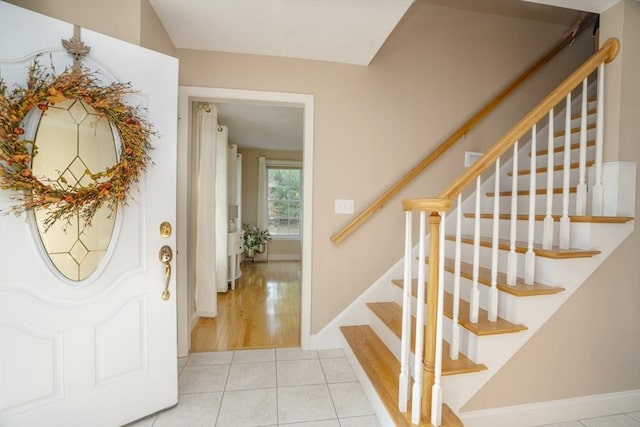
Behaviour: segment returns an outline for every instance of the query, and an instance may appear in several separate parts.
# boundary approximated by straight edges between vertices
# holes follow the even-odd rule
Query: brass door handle
[[[172,249],[166,245],[160,248],[159,255],[159,261],[165,265],[165,288],[161,295],[162,299],[166,301],[170,298],[170,293],[168,289],[170,284],[171,274],[172,269],[170,263],[172,259]]]

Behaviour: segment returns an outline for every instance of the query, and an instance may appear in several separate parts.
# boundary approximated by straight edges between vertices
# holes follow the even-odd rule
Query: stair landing
[[[410,413],[401,413],[398,408],[398,379],[400,368],[399,362],[375,333],[368,325],[357,325],[355,326],[344,326],[340,328],[348,343],[359,362],[372,384],[396,426],[415,426],[410,421]],[[445,403],[443,410],[441,427],[459,427],[464,425]],[[423,421],[418,426],[433,427],[431,423]]]

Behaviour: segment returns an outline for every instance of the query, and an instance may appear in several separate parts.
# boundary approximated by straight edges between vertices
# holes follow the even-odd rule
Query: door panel
[[[146,117],[160,136],[152,140],[152,163],[134,188],[128,205],[118,210],[112,244],[96,273],[80,283],[69,280],[58,273],[41,249],[33,215],[0,216],[0,425],[52,426],[121,425],[177,403],[175,273],[169,280],[170,299],[161,298],[166,283],[165,266],[158,260],[158,251],[165,244],[175,250],[175,235],[160,237],[159,226],[165,220],[175,226],[177,60],[88,30],[82,29],[81,38],[92,49],[82,65],[98,72],[103,85],[116,81],[130,82],[137,93],[127,99],[128,104],[146,107]],[[38,61],[44,65],[54,64],[57,73],[72,64],[71,58],[61,47],[60,40],[73,37],[73,26],[0,1],[0,75],[10,86],[15,83],[25,84],[27,69],[36,54],[42,53]],[[0,190],[0,211],[12,205],[10,192]]]

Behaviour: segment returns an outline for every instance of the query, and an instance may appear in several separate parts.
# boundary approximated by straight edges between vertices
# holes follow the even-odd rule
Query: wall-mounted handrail
[[[368,220],[376,211],[380,209],[393,197],[411,182],[425,169],[445,152],[462,137],[466,134],[479,122],[499,105],[519,87],[568,45],[573,42],[576,37],[564,39],[545,54],[533,65],[521,74],[483,107],[472,117],[455,131],[442,143],[387,190],[375,201],[344,227],[330,238],[333,243],[338,244]],[[589,25],[584,25],[579,32],[583,31]]]
[[[528,113],[482,156],[477,160],[455,181],[440,194],[437,198],[452,200],[470,184],[475,179],[490,166],[536,123],[552,108],[565,98],[568,94],[597,68],[602,63],[608,63],[615,59],[620,48],[620,43],[618,39],[612,38],[605,42],[600,50],[594,54]],[[439,206],[434,206],[432,210],[437,210]],[[414,204],[419,203],[414,200]]]

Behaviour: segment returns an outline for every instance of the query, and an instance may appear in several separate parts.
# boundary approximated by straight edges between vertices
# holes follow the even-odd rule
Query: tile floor
[[[549,424],[540,427],[640,427],[640,411],[625,414],[621,414],[609,416],[593,418],[583,419],[575,421],[561,423]]]
[[[355,374],[341,349],[322,351],[304,351],[298,348],[281,348],[277,349],[194,353],[187,357],[178,359],[178,374],[179,400],[177,406],[128,425],[127,427],[247,427],[253,426],[276,427],[380,427],[378,420]],[[630,413],[551,424],[537,427],[640,427],[640,411]]]
[[[298,348],[279,348],[279,349],[194,353],[178,360],[178,374],[179,401],[177,406],[129,425],[126,427],[192,427],[201,426],[234,427],[264,426],[311,427],[380,427],[378,420],[358,380],[342,350],[314,351],[304,351]]]

